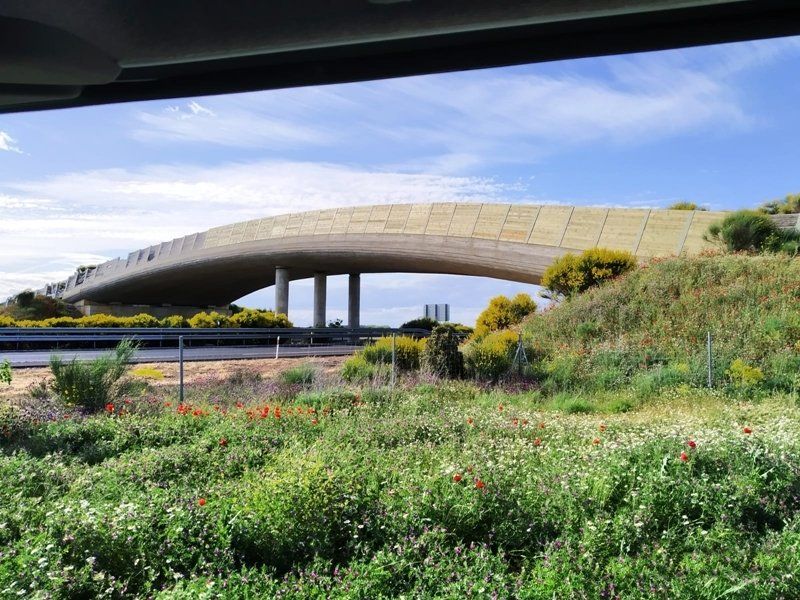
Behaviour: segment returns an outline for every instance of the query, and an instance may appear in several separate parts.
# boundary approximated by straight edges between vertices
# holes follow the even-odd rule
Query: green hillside
[[[800,260],[782,256],[707,255],[699,257],[656,260],[613,282],[577,296],[527,320],[523,327],[528,344],[541,359],[541,374],[547,386],[556,390],[575,387],[608,388],[645,376],[666,378],[689,384],[702,385],[706,379],[706,333],[712,332],[715,360],[714,373],[717,384],[730,387],[756,387],[793,391],[797,385],[800,366]],[[749,367],[760,369],[765,379],[759,382],[749,381],[759,376]]]

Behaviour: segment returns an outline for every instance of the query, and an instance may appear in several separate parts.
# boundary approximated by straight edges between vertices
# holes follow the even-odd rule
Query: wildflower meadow
[[[628,413],[599,407],[590,413],[569,413],[538,393],[481,388],[466,382],[421,382],[410,377],[389,388],[336,388],[239,379],[208,382],[190,389],[183,404],[169,387],[119,399],[92,416],[61,406],[5,407],[0,428],[0,596],[28,598],[429,598],[796,598],[800,593],[800,408],[784,396],[733,402],[716,392],[687,388],[673,389]]]

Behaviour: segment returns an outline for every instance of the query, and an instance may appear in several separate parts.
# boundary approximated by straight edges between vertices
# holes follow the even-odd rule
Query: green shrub
[[[184,328],[189,327],[189,323],[187,318],[183,316],[179,315],[174,315],[165,317],[160,320],[160,326],[166,328]]]
[[[403,329],[423,329],[431,331],[437,326],[438,322],[434,319],[427,317],[421,317],[419,318],[413,319],[404,323],[400,327]]]
[[[12,369],[10,364],[8,360],[4,360],[0,365],[0,383],[5,383],[10,385],[12,381]]]
[[[460,337],[455,326],[451,324],[440,324],[433,329],[424,349],[422,359],[422,366],[428,372],[444,378],[455,378],[460,377],[463,371],[463,356],[459,349]]]
[[[545,271],[541,280],[541,285],[549,291],[551,295],[562,296],[572,296],[632,271],[637,265],[636,257],[631,252],[601,248],[592,248],[578,255],[572,254],[567,254],[554,261]]]
[[[765,203],[759,209],[760,212],[768,214],[791,214],[800,213],[800,194],[791,194],[780,200],[776,200]]]
[[[188,320],[190,328],[222,328],[231,326],[231,318],[225,315],[213,311],[209,313],[201,312],[196,314]]]
[[[473,340],[466,345],[463,350],[465,370],[472,376],[481,380],[495,381],[508,372],[512,364],[514,351],[518,340],[518,334],[512,331],[505,330],[491,333],[480,339]]]
[[[371,380],[375,373],[375,366],[369,362],[360,354],[356,354],[345,361],[342,367],[341,375],[344,380],[351,383],[364,383]]]
[[[703,238],[718,244],[730,252],[752,252],[781,251],[790,254],[796,254],[800,241],[800,232],[789,230],[782,230],[765,214],[748,210],[742,210],[728,215],[720,222],[711,224]]]
[[[80,406],[91,411],[101,410],[118,397],[122,391],[120,380],[128,369],[128,365],[138,346],[131,340],[125,339],[119,343],[113,352],[90,361],[81,362],[74,358],[69,362],[65,362],[59,355],[51,355],[50,366],[54,379],[51,389],[66,403]]]
[[[735,387],[747,389],[759,386],[764,382],[765,377],[763,372],[760,368],[749,365],[740,359],[736,359],[730,365],[726,372],[726,374],[731,382]]]
[[[317,374],[316,369],[312,364],[306,363],[282,371],[279,375],[279,380],[283,383],[289,385],[297,384],[300,385],[310,385],[315,379]]]
[[[287,328],[293,326],[286,316],[281,314],[277,314],[272,311],[268,310],[253,309],[245,308],[230,317],[230,326],[246,328]]]
[[[24,326],[31,327],[78,327],[84,318],[88,317],[75,318],[73,317],[55,317],[42,320],[43,321],[27,321]]]
[[[421,355],[426,343],[424,339],[417,339],[407,336],[395,336],[395,343],[396,365],[399,370],[417,370],[420,366]],[[392,336],[385,336],[378,339],[372,344],[365,347],[361,352],[364,359],[371,364],[392,364]]]
[[[529,295],[524,293],[519,293],[511,299],[505,296],[497,296],[491,299],[487,308],[478,315],[474,332],[474,336],[479,339],[492,332],[507,329],[519,323],[527,316],[536,311],[536,305]]]
[[[127,327],[132,327],[149,328],[160,327],[160,320],[153,316],[145,313],[140,313],[127,319]]]
[[[579,355],[571,354],[557,354],[543,361],[540,367],[540,376],[542,379],[542,388],[545,393],[552,394],[572,389],[580,385],[582,381],[580,370],[581,361]]]
[[[696,211],[707,211],[708,209],[701,207],[694,202],[684,201],[679,201],[667,207],[667,210],[673,210]]]

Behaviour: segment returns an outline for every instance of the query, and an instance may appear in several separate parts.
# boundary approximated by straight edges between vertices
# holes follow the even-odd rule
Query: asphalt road
[[[184,361],[204,361],[261,358],[276,358],[276,346],[230,346],[228,347],[205,347],[185,348],[184,353]],[[47,366],[51,355],[57,354],[68,360],[75,358],[82,360],[90,360],[109,352],[109,350],[34,350],[21,352],[0,352],[0,362],[7,359],[13,367],[28,367]],[[351,354],[360,347],[343,345],[333,346],[286,346],[279,348],[278,358],[314,356],[335,356]],[[178,362],[178,348],[146,348],[138,350],[132,361],[138,363],[165,362]]]

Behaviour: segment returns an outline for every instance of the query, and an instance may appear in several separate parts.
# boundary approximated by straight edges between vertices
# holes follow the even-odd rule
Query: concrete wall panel
[[[541,208],[528,243],[540,245],[556,246],[560,245],[566,231],[570,217],[573,211],[573,207],[544,205]]]
[[[580,207],[576,207],[572,214],[563,238],[560,244],[561,247],[583,250],[595,247],[601,236],[602,231],[609,209]]]
[[[348,234],[359,234],[364,233],[372,210],[372,206],[359,206],[354,208],[350,219],[347,231]]]
[[[448,235],[458,237],[472,237],[481,209],[481,204],[457,204],[454,211],[448,231]]]
[[[340,234],[347,233],[353,212],[353,207],[343,207],[338,209],[333,220],[330,233],[333,234]]]
[[[319,211],[310,211],[303,213],[303,222],[300,229],[300,235],[303,236],[310,235],[314,235],[319,214]]]
[[[609,209],[600,238],[597,244],[598,247],[629,251],[634,252],[640,240],[649,212],[644,209]]]
[[[527,242],[531,235],[532,230],[540,212],[541,207],[534,205],[510,205],[499,238],[502,241],[523,243]]]
[[[405,225],[404,233],[411,234],[424,234],[427,227],[432,206],[428,204],[415,204],[411,206],[408,218]]]
[[[391,205],[390,213],[384,229],[384,233],[391,234],[399,234],[403,232],[411,210],[411,205],[405,204]]]
[[[449,203],[436,203],[431,206],[429,217],[425,232],[426,235],[446,235],[449,230],[451,221],[455,210],[455,204]]]
[[[685,240],[681,249],[681,254],[696,254],[705,249],[715,247],[712,243],[704,241],[702,236],[706,233],[709,226],[716,221],[720,221],[725,217],[726,213],[722,212],[700,212],[695,212]]]
[[[259,223],[257,232],[256,237],[257,240],[263,240],[271,238],[274,221],[274,217],[266,217],[268,218],[261,219]]]
[[[509,211],[510,206],[499,204],[483,204],[475,227],[472,234],[472,237],[483,239],[490,239],[495,240],[499,238],[501,233]]]
[[[643,235],[636,252],[638,256],[645,257],[666,256],[679,253],[688,224],[693,215],[692,211],[655,210],[650,213]]]
[[[336,209],[328,209],[319,212],[315,233],[317,235],[326,235],[330,234],[336,212]]]
[[[294,237],[299,235],[303,220],[303,213],[296,213],[290,215],[285,228],[284,237]]]
[[[367,223],[365,230],[366,233],[381,233],[383,232],[391,210],[391,205],[377,205],[372,208],[369,220]]]

